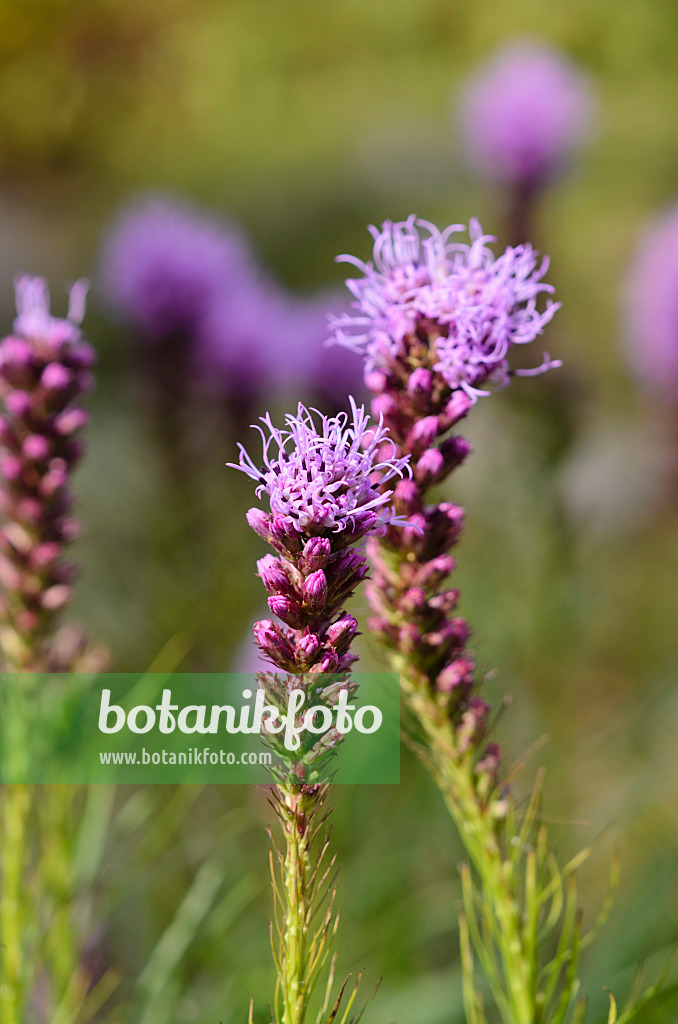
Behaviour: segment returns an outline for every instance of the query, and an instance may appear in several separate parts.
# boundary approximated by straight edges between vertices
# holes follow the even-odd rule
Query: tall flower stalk
[[[490,713],[474,663],[468,623],[456,614],[460,593],[448,583],[456,563],[450,552],[462,535],[463,509],[447,501],[432,500],[429,493],[467,459],[471,445],[454,431],[480,397],[508,384],[512,375],[533,375],[560,364],[546,357],[536,369],[509,370],[509,350],[534,341],[558,310],[544,277],[548,267],[527,244],[508,249],[497,258],[477,222],[471,221],[469,242],[457,240],[458,224],[443,231],[413,217],[405,222],[373,228],[374,262],[368,264],[352,257],[339,257],[358,266],[363,276],[346,282],[355,300],[350,314],[334,320],[334,341],[364,355],[373,411],[384,419],[396,457],[409,458],[413,477],[398,483],[393,498],[394,508],[410,525],[369,540],[368,553],[374,572],[367,594],[374,614],[369,630],[387,650],[392,667],[399,672],[413,736],[457,826],[472,866],[461,869],[464,910],[460,923],[466,1013],[469,1024],[485,1024],[486,1018],[475,969],[481,967],[503,1024],[558,1024],[583,1020],[584,1002],[578,999],[577,957],[596,931],[582,935],[574,872],[588,850],[560,869],[549,845],[546,828],[538,822],[539,786],[522,814],[503,774],[500,747],[490,740]],[[599,924],[610,908],[607,900]]]
[[[330,1010],[333,969],[331,947],[338,921],[334,906],[334,864],[324,827],[330,763],[342,738],[332,722],[332,712],[343,695],[356,693],[349,669],[356,659],[350,648],[357,633],[357,622],[343,607],[367,574],[367,562],[362,550],[356,547],[366,536],[397,525],[390,504],[390,480],[407,472],[408,456],[396,455],[383,423],[370,427],[365,411],[351,399],[351,413],[331,417],[315,416],[300,404],[296,416],[288,415],[284,429],[274,427],[268,415],[262,418],[263,465],[260,469],[241,445],[238,466],[257,483],[257,495],[265,498],[270,509],[251,508],[247,515],[250,526],[275,550],[258,561],[258,572],[267,590],[269,609],[283,624],[267,618],[254,624],[254,636],[259,649],[277,671],[257,675],[269,704],[286,713],[292,691],[302,690],[305,710],[312,706],[327,710],[326,725],[321,734],[302,732],[298,749],[289,751],[272,731],[268,739],[281,760],[271,798],[283,835],[282,849],[273,843],[272,871],[276,905],[272,944],[278,979],[274,1004],[276,1020],[286,1024],[304,1024],[313,992],[325,972],[327,976],[325,995],[317,1021],[334,1020],[342,996]],[[344,1010],[344,1020],[355,995],[355,989]]]
[[[46,283],[40,278],[23,277],[17,281],[17,317],[12,335],[0,341],[0,396],[5,410],[0,416],[0,672],[18,674],[5,684],[25,688],[26,700],[40,699],[32,687],[36,671],[88,670],[101,663],[97,652],[87,650],[84,639],[71,629],[57,630],[57,617],[71,599],[75,567],[64,559],[64,551],[79,531],[71,512],[70,476],[84,449],[77,435],[88,419],[79,399],[92,383],[93,351],[81,336],[79,324],[84,312],[85,285],[79,282],[71,290],[67,319],[51,317]],[[87,989],[87,977],[80,967],[71,902],[73,896],[70,858],[76,791],[68,787],[50,787],[42,794],[24,783],[3,786],[0,829],[0,1017],[4,1024],[23,1024],[27,1019],[68,1024],[75,1019]]]

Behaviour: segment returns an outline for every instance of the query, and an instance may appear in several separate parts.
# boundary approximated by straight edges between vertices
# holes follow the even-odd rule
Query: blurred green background
[[[541,4],[528,0],[326,0],[169,0],[156,4],[115,0],[0,0],[0,299],[6,331],[13,317],[12,277],[19,270],[47,275],[60,313],[63,282],[95,274],[100,240],[118,205],[145,189],[177,193],[242,223],[262,259],[289,288],[302,292],[343,282],[337,252],[369,253],[366,224],[415,212],[441,225],[475,216],[501,240],[505,199],[466,169],[454,116],[456,90],[476,64],[512,35],[535,34],[562,48],[592,75],[600,99],[594,139],[570,174],[541,197],[534,243],[552,257],[550,276],[564,307],[548,331],[547,349],[566,367],[477,404],[467,427],[476,452],[446,491],[468,511],[457,576],[481,668],[498,670],[487,685],[495,703],[513,697],[497,728],[510,760],[548,734],[524,771],[525,792],[537,764],[547,764],[546,805],[563,858],[613,824],[611,835],[584,873],[582,898],[590,921],[602,900],[613,842],[622,847],[622,890],[610,923],[584,961],[591,1020],[605,1019],[605,984],[623,996],[643,955],[654,970],[676,938],[678,823],[678,482],[675,478],[676,410],[640,394],[623,361],[621,296],[636,238],[646,218],[678,197],[678,6],[671,0],[571,0]],[[153,663],[186,670],[229,670],[264,602],[254,563],[264,550],[243,519],[252,497],[248,481],[223,467],[235,455],[234,438],[217,426],[203,434],[193,493],[178,501],[166,478],[135,370],[134,342],[110,317],[94,289],[85,328],[101,357],[87,459],[77,477],[78,507],[86,529],[77,551],[83,569],[75,612],[96,639],[110,645],[118,671],[140,671]],[[123,978],[117,998],[131,997],[141,1024],[243,1021],[252,991],[259,1022],[273,991],[268,941],[267,804],[258,790],[121,790],[99,880],[98,958],[117,965]],[[405,750],[401,786],[336,790],[334,839],[342,862],[340,971],[365,968],[368,984],[384,979],[367,1019],[375,1024],[462,1022],[455,915],[459,845],[431,783]],[[646,1012],[643,1021],[673,1021],[668,1004]],[[364,668],[379,663],[366,639]]]

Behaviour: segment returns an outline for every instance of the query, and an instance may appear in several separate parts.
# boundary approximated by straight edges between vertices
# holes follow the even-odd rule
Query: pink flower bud
[[[302,592],[304,602],[311,612],[315,614],[323,610],[328,596],[328,586],[326,577],[324,571],[320,569],[308,576],[304,582]]]
[[[26,458],[32,461],[40,462],[45,460],[49,457],[50,451],[50,444],[46,437],[38,434],[32,434],[27,437],[24,442],[22,448],[23,453]]]
[[[73,408],[67,410],[55,418],[54,425],[56,432],[63,436],[67,436],[84,427],[89,421],[89,415],[85,410],[77,408]]]
[[[258,535],[268,542],[271,536],[270,529],[271,516],[258,508],[250,508],[246,514],[246,518],[249,525]]]
[[[331,554],[331,542],[326,538],[314,537],[307,541],[305,545],[299,560],[299,566],[302,572],[309,573],[313,572],[318,569],[322,569],[326,566]]]

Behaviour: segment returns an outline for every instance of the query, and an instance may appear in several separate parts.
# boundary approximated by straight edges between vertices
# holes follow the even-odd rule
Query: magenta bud
[[[328,592],[328,586],[326,576],[322,569],[318,569],[305,579],[303,586],[302,593],[304,602],[311,612],[316,613],[322,611],[326,603]]]
[[[253,630],[255,639],[260,648],[275,661],[287,661],[294,658],[294,646],[290,640],[272,620],[261,620],[254,623]]]
[[[72,382],[74,378],[72,371],[61,363],[57,362],[51,362],[44,369],[41,376],[41,383],[43,387],[49,391],[55,392],[62,391],[68,387]]]
[[[50,452],[50,444],[46,437],[38,434],[32,434],[27,437],[24,442],[22,448],[23,455],[29,460],[38,462],[46,460],[49,456]]]
[[[326,632],[326,638],[328,643],[338,650],[339,653],[343,653],[350,644],[358,632],[358,624],[356,619],[350,614],[344,614],[334,623],[329,626]]]
[[[470,660],[462,657],[457,659],[443,669],[438,676],[436,680],[436,689],[440,692],[450,692],[462,688],[466,688],[472,683],[473,679],[474,665]]]
[[[419,367],[411,374],[407,385],[408,391],[413,398],[420,400],[427,400],[431,397],[433,379],[431,372],[423,367]]]
[[[451,426],[466,415],[473,405],[473,402],[463,390],[458,390],[453,393],[448,402],[445,409],[445,416]]]
[[[358,513],[351,517],[350,524],[344,532],[350,535],[352,541],[356,540],[375,529],[379,520],[379,513],[373,509]]]
[[[298,641],[297,646],[296,660],[302,663],[312,663],[320,648],[320,641],[317,635],[310,633],[304,636]]]
[[[258,535],[268,542],[271,536],[270,529],[271,516],[258,508],[250,508],[246,514],[246,518],[249,525]]]
[[[409,479],[399,480],[394,491],[393,500],[399,511],[406,515],[411,515],[421,509],[421,496],[420,491],[415,481]]]
[[[65,485],[68,477],[67,469],[63,466],[54,464],[64,461],[55,459],[50,465],[50,468],[41,481],[39,485],[39,491],[41,496],[45,498],[50,498],[60,489]]]
[[[7,410],[17,418],[22,419],[30,412],[32,403],[30,394],[26,391],[17,389],[9,392],[4,399]]]
[[[89,421],[89,415],[85,410],[77,408],[72,408],[62,413],[55,418],[54,425],[56,432],[63,436],[67,436],[84,427]]]
[[[443,554],[435,557],[420,566],[415,575],[414,582],[418,585],[427,585],[430,587],[435,587],[441,583],[454,571],[456,564],[454,557],[447,554]]]
[[[41,596],[41,605],[45,610],[56,611],[61,608],[72,599],[74,593],[72,588],[65,584],[58,584],[47,589]]]
[[[380,416],[386,419],[398,414],[399,410],[398,404],[395,398],[387,393],[379,393],[373,400],[371,404],[372,412],[375,419],[379,419]]]
[[[378,395],[385,391],[389,383],[389,376],[383,369],[373,369],[366,372],[364,376],[365,384],[368,390],[373,394]]]
[[[288,551],[297,552],[301,546],[301,542],[299,534],[292,522],[288,520],[285,516],[276,515],[272,517],[270,524],[270,533],[273,540],[280,547]]]
[[[430,598],[429,603],[430,607],[441,612],[446,615],[456,607],[458,603],[460,595],[459,591],[455,589],[446,589]]]
[[[409,587],[399,600],[397,604],[404,614],[409,614],[421,612],[426,609],[426,594],[422,587]]]
[[[299,560],[299,567],[303,572],[310,573],[318,569],[322,569],[326,566],[331,554],[331,542],[326,538],[314,537],[306,542]]]
[[[60,545],[55,542],[44,542],[36,547],[30,555],[29,564],[33,570],[40,570],[45,568],[54,562],[59,557],[60,551]]]
[[[22,463],[20,458],[10,453],[2,453],[0,456],[0,473],[5,480],[9,482],[13,482],[17,480],[21,477],[22,469]]]
[[[334,652],[328,652],[315,667],[315,670],[320,673],[331,673],[336,671],[339,664],[339,660],[337,656]]]
[[[0,371],[9,370],[13,368],[26,368],[31,366],[33,359],[33,348],[26,340],[17,337],[11,336],[4,339],[0,344]]]
[[[442,473],[445,466],[445,461],[441,450],[435,447],[427,449],[420,457],[417,462],[415,469],[415,478],[419,484],[426,487],[436,482]]]
[[[432,415],[416,421],[408,436],[408,445],[423,450],[430,447],[432,443],[439,434],[440,425],[438,416]]]
[[[268,598],[268,605],[271,611],[290,627],[297,628],[303,625],[303,617],[301,613],[301,609],[297,602],[283,595],[273,595]]]
[[[292,593],[292,588],[287,575],[279,559],[272,555],[268,554],[257,561],[258,574],[271,594],[281,593],[288,596]]]

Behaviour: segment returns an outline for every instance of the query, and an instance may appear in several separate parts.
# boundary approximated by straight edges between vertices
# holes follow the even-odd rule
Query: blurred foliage
[[[54,288],[83,273],[95,280],[86,327],[100,354],[99,388],[91,403],[90,457],[78,476],[79,511],[86,524],[78,612],[95,636],[113,646],[117,669],[137,671],[162,652],[189,668],[229,669],[264,598],[253,566],[263,547],[243,521],[252,498],[248,482],[223,467],[234,455],[234,432],[216,421],[196,426],[194,487],[180,496],[171,488],[135,372],[134,343],[109,316],[96,291],[97,246],[117,204],[141,189],[182,193],[244,223],[266,263],[291,287],[303,292],[343,279],[332,258],[339,252],[369,253],[366,223],[416,212],[438,222],[460,221],[474,214],[501,237],[505,200],[466,171],[454,116],[454,92],[473,65],[511,34],[541,34],[591,71],[600,96],[596,139],[572,174],[542,197],[535,243],[549,253],[562,309],[549,332],[547,348],[566,363],[564,370],[479,403],[468,425],[477,453],[456,476],[451,497],[469,508],[457,575],[482,668],[499,671],[487,684],[497,707],[508,692],[515,698],[497,726],[509,757],[518,756],[545,732],[551,739],[525,768],[525,792],[538,759],[548,765],[545,806],[563,821],[556,831],[564,856],[590,841],[611,819],[622,850],[622,888],[611,922],[584,960],[591,1021],[607,1017],[606,985],[623,997],[645,952],[652,972],[675,940],[678,836],[678,668],[678,510],[668,456],[678,441],[675,411],[639,395],[620,354],[625,329],[619,302],[635,238],[645,218],[678,197],[678,128],[675,113],[678,6],[671,0],[564,0],[543,5],[530,0],[390,0],[189,0],[149,4],[118,0],[0,0],[0,262],[4,324],[11,323],[11,277],[18,270],[47,273]],[[115,999],[131,999],[143,1024],[244,1020],[251,989],[262,1021],[272,988],[266,921],[270,912],[262,793],[225,789],[120,791],[98,878],[102,957],[125,975]],[[372,1023],[463,1021],[456,931],[459,847],[435,792],[405,751],[401,786],[337,791],[334,837],[342,862],[341,966],[386,979],[368,1015]],[[611,851],[604,847],[582,878],[583,900],[592,921],[604,890]],[[645,1014],[648,1024],[675,1020],[676,999]],[[366,666],[377,656],[365,639]]]

